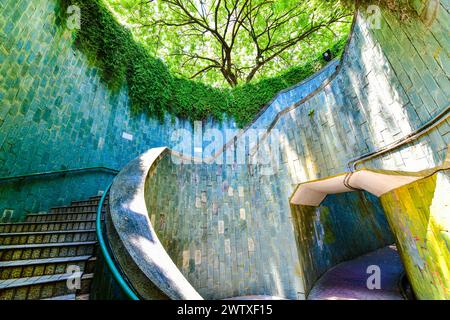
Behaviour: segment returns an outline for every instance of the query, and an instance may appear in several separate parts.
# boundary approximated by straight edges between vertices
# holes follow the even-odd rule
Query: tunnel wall
[[[328,195],[319,207],[296,205],[292,205],[291,209],[302,270],[306,293],[308,293],[321,275],[334,266],[341,262],[353,259],[359,256],[394,243],[394,239],[387,222],[380,200],[376,197],[366,192],[354,192],[348,193]]]
[[[450,294],[450,202],[449,198],[450,190],[450,171],[446,170],[435,174],[429,177],[397,189],[382,196],[381,201],[390,225],[395,235],[399,251],[410,281],[415,293],[419,299],[435,299],[450,300]]]
[[[424,25],[418,17],[407,23],[400,24],[391,13],[384,12],[381,21],[381,29],[372,29],[364,18],[364,12],[360,13],[347,54],[342,61],[341,70],[335,79],[297,107],[287,113],[274,125],[273,130],[280,134],[280,141],[283,158],[282,169],[288,170],[295,184],[333,175],[346,170],[348,162],[354,158],[384,147],[418,129],[439,113],[448,111],[450,95],[448,44],[447,38],[449,15],[445,2],[441,0],[441,6],[437,18],[430,28]],[[445,157],[447,147],[450,141],[450,122],[447,118],[441,126],[410,143],[395,149],[361,165],[371,168],[417,171],[439,165]]]

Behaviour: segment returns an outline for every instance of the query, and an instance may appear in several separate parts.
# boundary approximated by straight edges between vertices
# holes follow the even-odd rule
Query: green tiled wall
[[[381,200],[389,222],[396,235],[399,251],[412,286],[416,295],[419,299],[432,300],[438,299],[443,300],[450,300],[450,221],[449,217],[450,207],[449,195],[450,187],[450,170],[437,173],[432,176],[402,187],[382,196]]]
[[[269,177],[258,179],[249,179],[250,174],[248,166],[218,165],[174,165],[170,156],[166,156],[158,165],[147,181],[146,190],[146,201],[150,219],[160,240],[175,263],[197,291],[206,299],[218,299],[252,295],[266,295],[294,299],[304,298],[297,252],[293,238],[293,225],[289,217],[289,210],[284,210],[283,205],[286,194],[277,187],[276,177]],[[267,188],[261,188],[260,183],[264,184]]]
[[[437,18],[430,27],[415,19],[407,24],[399,24],[390,13],[384,13],[380,30],[371,29],[361,12],[356,24],[352,39],[338,75],[327,85],[280,118],[273,128],[278,131],[281,160],[279,170],[272,176],[260,175],[259,169],[246,166],[224,166],[222,174],[216,174],[217,166],[202,165],[194,169],[174,167],[168,164],[160,170],[173,172],[169,177],[161,177],[161,190],[172,190],[170,183],[192,179],[168,206],[182,211],[213,232],[223,220],[224,235],[213,239],[209,245],[228,247],[227,235],[233,256],[211,257],[208,242],[182,243],[182,251],[189,251],[186,274],[202,293],[213,296],[266,293],[293,298],[304,298],[304,293],[289,203],[289,198],[297,184],[344,171],[352,158],[385,146],[419,128],[449,105],[449,9],[447,1],[442,1]],[[119,169],[132,158],[152,147],[170,145],[169,138],[174,128],[190,126],[183,122],[161,124],[144,116],[131,116],[126,87],[118,92],[110,92],[101,82],[95,68],[90,67],[85,57],[73,48],[70,34],[57,29],[54,24],[54,0],[1,0],[0,5],[0,177],[46,171],[96,166],[103,166]],[[65,181],[35,181],[36,185],[28,184],[0,185],[0,215],[7,209],[14,210],[13,219],[19,219],[28,212],[46,210],[51,206],[98,193],[112,177],[95,175],[88,178],[64,177]],[[420,139],[364,164],[370,167],[405,170],[418,170],[434,166],[443,160],[450,137],[450,123],[448,119]],[[217,286],[237,271],[226,269],[220,259],[233,259],[242,263],[230,265],[239,268],[240,276],[229,285]],[[165,242],[176,261],[180,263],[180,250]],[[192,227],[192,239],[201,239],[205,229]],[[189,268],[198,261],[214,261],[203,268]],[[171,216],[158,209],[156,222]],[[133,134],[133,140],[123,139],[123,133]],[[245,210],[246,221],[241,222],[241,209]],[[300,86],[291,92],[291,96],[304,89]],[[244,191],[244,198],[238,197],[240,185]],[[227,125],[207,123],[221,129]],[[276,105],[281,109],[288,107],[290,103]],[[205,282],[205,273],[214,276]],[[171,229],[161,229],[161,237]],[[234,191],[230,197],[229,185]]]
[[[300,260],[306,290],[307,294],[319,278],[328,270],[339,263],[353,259],[365,253],[393,244],[395,240],[388,225],[380,200],[376,197],[366,192],[351,192],[347,193],[328,195],[319,207],[291,205]]]

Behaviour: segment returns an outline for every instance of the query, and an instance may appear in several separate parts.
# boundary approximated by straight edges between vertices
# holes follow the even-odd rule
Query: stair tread
[[[0,268],[9,267],[27,266],[31,265],[42,264],[56,263],[73,262],[88,260],[92,258],[92,255],[82,255],[84,256],[64,257],[60,257],[40,259],[17,260],[5,261],[0,261]]]
[[[93,279],[94,275],[93,273],[89,273],[87,274],[83,274],[82,279]]]
[[[73,294],[63,295],[64,296],[59,296],[43,299],[41,300],[76,300],[76,295],[74,292]]]
[[[92,232],[96,232],[96,229],[80,229],[82,230],[70,229],[72,230],[52,231],[46,231],[26,232],[22,232],[4,233],[0,233],[0,237],[3,236],[19,236],[36,235],[55,234],[63,234],[80,233],[84,233],[84,232],[88,233]]]
[[[63,220],[57,221],[59,220],[48,221],[30,222],[11,223],[0,223],[0,226],[15,225],[23,225],[42,224],[63,223],[80,222],[94,222],[97,220],[93,219],[89,219],[75,220],[71,219],[69,220]]]
[[[90,245],[95,244],[98,242],[96,241],[86,241],[82,242],[74,242],[56,243],[52,243],[32,244],[10,245],[0,246],[0,250],[19,249],[27,249],[45,247],[56,247],[69,246],[86,245]]]
[[[74,264],[81,267],[85,266],[85,270],[79,273],[84,281],[92,281],[94,274],[85,272],[92,272],[95,268],[95,247],[97,240],[81,241],[80,238],[93,239],[96,231],[95,226],[100,196],[94,196],[87,200],[73,201],[71,205],[55,207],[46,212],[28,214],[24,221],[16,222],[0,223],[0,236],[2,242],[11,243],[6,245],[0,245],[0,254],[4,261],[0,260],[0,269],[11,270],[23,270],[18,274],[2,274],[6,277],[12,276],[12,278],[0,280],[0,291],[6,290],[6,292],[21,290],[28,292],[38,285],[43,287],[52,286],[62,287],[67,280],[73,277],[73,273],[60,273],[65,271],[58,267],[44,275],[26,277],[30,272],[21,273],[29,266],[33,266],[33,270],[41,266],[47,269],[48,267]],[[73,290],[66,290],[55,292],[56,296],[50,298],[48,294],[42,295],[43,300],[89,300],[89,286],[87,282],[80,292]],[[69,242],[47,242],[56,239]],[[32,259],[35,253],[39,253],[39,257]],[[36,243],[22,244],[25,242],[41,242],[45,243]],[[22,242],[21,244],[10,244],[15,242]],[[31,299],[31,296],[26,296],[25,299]],[[60,230],[44,230],[46,229],[62,229]],[[33,274],[41,274],[44,272],[37,272]],[[15,257],[22,260],[13,260]],[[17,275],[22,278],[13,278]],[[23,241],[17,239],[25,239],[29,240]],[[101,210],[105,212],[105,206]],[[78,254],[74,256],[65,255]],[[80,214],[87,214],[81,217]]]
[[[78,204],[67,206],[63,206],[51,207],[50,210],[58,209],[62,209],[77,208],[90,207],[94,206],[98,206],[98,202],[97,204]]]
[[[95,211],[76,212],[56,212],[58,213],[51,212],[43,214],[28,214],[27,217],[33,217],[50,216],[61,215],[61,216],[65,215],[74,214],[96,214],[97,212],[97,210],[93,210]]]
[[[54,275],[49,275],[30,277],[4,280],[0,280],[0,289],[10,288],[15,287],[27,286],[31,285],[40,284],[57,281],[66,280],[72,275],[70,274],[56,274]]]
[[[28,286],[47,283],[67,280],[74,275],[66,273],[64,274],[59,274],[39,276],[11,279],[4,280],[0,280],[0,289],[4,289],[18,287]],[[83,274],[80,279],[91,279],[92,274]]]

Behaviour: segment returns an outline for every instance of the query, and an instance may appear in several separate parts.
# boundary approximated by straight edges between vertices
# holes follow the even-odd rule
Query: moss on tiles
[[[419,299],[437,299],[450,300],[450,249],[448,244],[450,225],[450,204],[448,196],[450,191],[450,171],[447,170],[390,192],[381,197],[381,201],[392,229],[395,235],[398,246],[407,274],[415,293]]]

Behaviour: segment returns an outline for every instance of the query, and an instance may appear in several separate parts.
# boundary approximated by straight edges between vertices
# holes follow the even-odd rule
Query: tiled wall
[[[356,26],[349,52],[343,62],[341,72],[334,80],[316,95],[294,110],[282,117],[274,127],[281,135],[281,147],[285,169],[291,173],[293,184],[324,177],[347,170],[348,161],[363,154],[377,150],[409,134],[423,125],[439,113],[448,110],[450,93],[448,42],[443,36],[448,33],[448,12],[442,3],[438,18],[429,30],[418,20],[400,26],[389,13],[385,13],[381,22],[382,30],[372,30],[362,18]],[[414,171],[436,166],[445,158],[446,148],[450,141],[450,119],[421,138],[421,139],[363,165],[368,167],[410,170]],[[418,47],[415,43],[421,43],[422,47]],[[314,110],[314,114],[310,116],[310,110]],[[435,39],[442,39],[441,44]]]
[[[82,199],[87,199],[92,196],[99,195],[106,188],[114,175],[102,172],[94,173],[90,173],[74,174],[69,174],[61,176],[55,176],[50,179],[46,178],[36,178],[24,180],[19,180],[11,182],[5,182],[0,184],[0,222],[16,221],[22,219],[27,212],[25,210],[38,213],[53,206],[62,206],[69,205],[71,201],[76,201]]]
[[[388,220],[397,238],[398,248],[407,272],[410,281],[415,293],[419,299],[437,299],[450,300],[450,294],[450,207],[450,170],[436,173],[432,176],[397,189],[382,196],[381,201]]]
[[[299,183],[329,176],[348,170],[347,165],[349,161],[363,154],[377,150],[415,131],[441,112],[448,112],[450,91],[449,73],[448,40],[444,37],[448,32],[448,4],[441,2],[439,14],[431,27],[427,27],[417,19],[407,24],[400,24],[388,13],[384,13],[380,30],[374,30],[360,17],[355,29],[348,53],[343,61],[341,71],[334,80],[316,95],[281,118],[274,128],[280,136],[282,163],[278,174],[279,184],[285,199],[292,193],[293,187]],[[440,165],[444,159],[450,140],[450,120],[448,119],[421,137],[372,160],[361,163],[364,167],[416,171]],[[299,247],[301,260],[302,252],[311,254],[312,264],[321,265],[321,254],[320,241],[310,242],[308,249]],[[313,279],[317,274],[313,273],[305,277],[307,290],[309,285],[307,281],[308,277]],[[302,262],[303,270],[309,270],[306,262]],[[338,255],[346,251],[336,251]]]
[[[315,95],[279,119],[269,137],[279,134],[276,139],[281,151],[281,163],[275,175],[261,175],[260,167],[226,165],[218,175],[218,165],[205,165],[181,167],[171,163],[161,164],[157,193],[166,202],[156,199],[155,222],[166,242],[175,231],[168,223],[179,226],[175,213],[191,217],[197,224],[184,224],[187,233],[180,233],[176,244],[166,243],[170,252],[199,291],[208,296],[221,297],[239,294],[270,294],[293,298],[305,297],[289,203],[289,198],[298,183],[344,171],[352,158],[384,146],[414,131],[448,107],[450,88],[449,78],[448,3],[442,0],[437,18],[429,28],[416,18],[408,24],[399,24],[391,14],[383,13],[380,30],[371,28],[361,13],[356,23],[351,43],[338,75]],[[73,49],[69,33],[57,30],[54,23],[54,0],[7,0],[0,3],[0,176],[100,165],[119,169],[131,159],[151,147],[169,145],[172,130],[182,127],[192,130],[189,124],[179,121],[162,125],[144,116],[131,116],[125,87],[118,93],[109,92],[81,53]],[[388,169],[418,170],[434,166],[443,160],[450,137],[450,124],[448,120],[419,140],[363,165]],[[19,187],[12,191],[11,187],[1,186],[0,214],[5,209],[15,209],[17,219],[27,212],[45,210],[56,202],[70,200],[61,187],[50,185],[36,192]],[[318,87],[324,78],[333,72],[331,67],[325,73],[275,100],[273,108],[281,110]],[[104,187],[106,177],[85,185],[71,184],[70,196],[96,193]],[[203,127],[234,128],[232,121],[221,124],[209,122]],[[240,275],[228,285],[220,286],[235,274]],[[164,213],[163,205],[169,206],[173,211]],[[132,141],[125,138],[124,132],[133,135]],[[244,187],[244,197],[239,196],[239,187]],[[244,208],[246,220],[240,219]],[[191,181],[180,186],[180,181]],[[242,224],[247,228],[239,231]]]
[[[192,132],[191,124],[177,120],[173,124],[169,118],[164,125],[143,115],[131,115],[126,86],[118,92],[110,92],[100,80],[97,69],[91,67],[84,56],[73,48],[71,32],[58,29],[55,22],[55,0],[1,0],[0,5],[0,177],[11,176],[67,169],[101,166],[119,169],[132,159],[152,147],[171,146],[171,136],[174,129],[184,128]],[[91,184],[85,184],[79,187],[74,182],[80,177],[65,177],[66,185],[71,185],[70,190],[48,186],[32,191],[29,186],[5,184],[0,185],[0,217],[5,209],[14,210],[13,220],[21,219],[26,212],[46,211],[51,205],[61,205],[78,198],[94,194],[106,187],[107,182],[99,175],[93,175]],[[336,62],[332,62],[322,71],[305,82],[278,95],[254,126],[263,128],[277,111],[304,97],[319,86],[322,81],[335,71]],[[228,128],[237,128],[232,119],[219,124],[210,120],[203,124],[205,128],[217,128],[223,132]]]
[[[311,271],[308,279],[313,279],[340,260],[375,249],[391,242],[388,226],[379,214],[376,219],[365,216],[369,211],[380,209],[375,200],[365,209],[356,203],[349,208],[349,215],[360,221],[373,221],[375,225],[367,226],[367,235],[380,235],[368,239],[352,253],[349,248],[357,238],[354,226],[336,218],[331,225],[342,234],[348,234],[348,238],[342,237],[338,245],[327,248],[335,258],[325,262],[321,256],[324,252],[316,238],[309,239],[308,248],[299,249],[311,254],[310,262],[318,265],[317,270],[297,264],[307,262],[296,256],[289,260],[278,260],[279,255],[295,250],[295,235],[289,224],[274,223],[274,217],[280,221],[292,221],[288,200],[297,184],[347,170],[347,163],[356,156],[373,151],[407,135],[419,128],[448,107],[449,84],[444,63],[438,70],[429,58],[446,62],[448,57],[441,53],[433,55],[429,51],[419,50],[407,37],[397,38],[414,28],[416,38],[431,48],[438,42],[434,41],[448,30],[445,23],[448,13],[442,4],[438,18],[430,30],[417,19],[409,24],[395,25],[391,14],[385,12],[381,22],[381,30],[372,30],[365,19],[359,16],[347,54],[338,76],[311,98],[280,118],[269,135],[281,149],[281,162],[275,175],[267,176],[261,175],[261,167],[236,166],[234,175],[215,174],[217,166],[199,165],[194,169],[189,166],[175,168],[167,163],[161,163],[155,178],[155,188],[151,191],[155,225],[169,252],[188,278],[201,293],[207,296],[221,297],[239,294],[269,294],[292,298],[304,296],[305,288],[302,270]],[[432,167],[442,162],[450,137],[448,120],[420,139],[370,162],[364,163],[365,166],[389,169],[417,170]],[[218,218],[211,214],[200,214],[199,207],[224,216],[224,228],[232,232],[227,237],[237,237],[242,240],[230,250],[242,253],[245,262],[240,266],[238,262],[231,260],[219,262],[229,256],[225,251],[225,236],[220,236]],[[265,239],[251,239],[256,251],[250,251],[238,228],[242,209],[258,218],[251,220],[257,234],[265,234]],[[250,202],[228,199],[224,181],[235,187],[250,185]],[[391,64],[400,52],[390,49],[393,42],[414,52],[415,59],[403,59],[399,65]],[[269,277],[269,287],[263,281],[249,282],[265,273],[280,275],[284,290],[279,290],[276,285],[281,281]],[[226,274],[229,263],[239,266],[231,283]],[[435,87],[426,82],[427,75],[435,75],[440,84]],[[264,257],[266,255],[272,256],[270,267],[263,259],[251,260],[252,256]],[[177,219],[182,216],[194,223],[188,227]],[[268,218],[271,223],[261,227],[261,222]],[[407,87],[407,79],[414,79],[412,87]],[[180,222],[185,231],[178,233]],[[448,43],[437,44],[443,50]],[[419,81],[416,73],[425,74]],[[170,185],[168,192],[160,187]],[[222,264],[226,271],[220,275]],[[170,210],[164,210],[168,202]],[[314,230],[324,226],[320,223]],[[216,239],[213,246],[210,239]]]
[[[319,207],[307,206],[291,206],[298,245],[299,255],[305,287],[308,293],[317,279],[325,272],[340,262],[349,260],[366,253],[394,243],[394,239],[387,222],[380,200],[376,197],[366,192],[353,192],[327,196]]]
[[[163,245],[173,260],[193,286],[204,298],[211,299],[227,298],[250,295],[267,295],[293,299],[302,298],[303,294],[301,279],[299,273],[300,267],[295,244],[293,240],[293,226],[287,210],[283,211],[279,201],[283,195],[276,185],[266,181],[263,189],[255,180],[249,179],[250,173],[247,166],[220,165],[175,165],[170,156],[166,156],[158,165],[147,181],[146,200],[150,219]]]

